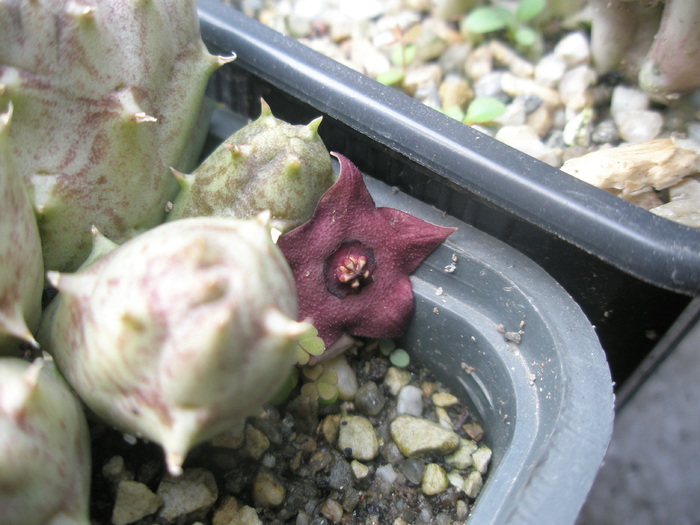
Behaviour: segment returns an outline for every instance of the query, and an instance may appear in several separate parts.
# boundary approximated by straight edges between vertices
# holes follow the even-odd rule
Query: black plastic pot
[[[410,325],[399,344],[477,412],[485,430],[485,442],[494,451],[486,482],[468,518],[469,525],[510,524],[564,525],[574,522],[602,462],[612,432],[613,412],[612,382],[603,351],[588,320],[569,295],[546,272],[522,254],[489,235],[371,177],[364,178],[377,205],[397,208],[433,223],[458,228],[411,276],[416,306]],[[210,129],[212,147],[245,124],[246,118],[225,110],[216,111]],[[506,339],[502,331],[520,332],[519,344]],[[454,272],[444,269],[454,263]]]
[[[199,0],[203,37],[214,53],[237,53],[239,58],[214,76],[209,95],[249,118],[258,116],[260,96],[265,98],[279,117],[294,123],[307,122],[320,115],[325,116],[320,132],[327,146],[348,156],[364,171],[513,246],[539,264],[568,290],[595,326],[617,384],[621,384],[652,349],[658,337],[664,334],[694,295],[700,294],[700,232],[658,217],[591,186],[488,137],[287,38],[214,0]]]

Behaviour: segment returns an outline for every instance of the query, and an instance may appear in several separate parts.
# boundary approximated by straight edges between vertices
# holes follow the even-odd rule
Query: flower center
[[[370,284],[373,280],[372,274],[376,268],[376,263],[372,249],[358,241],[353,240],[343,242],[332,255],[327,258],[324,269],[327,290],[339,298],[343,298],[350,294],[355,294],[360,292],[364,286]]]

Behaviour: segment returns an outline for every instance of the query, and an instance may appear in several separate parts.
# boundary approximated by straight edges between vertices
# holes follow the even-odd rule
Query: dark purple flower
[[[293,270],[299,297],[299,319],[310,319],[328,348],[344,334],[375,338],[392,338],[401,335],[406,326],[413,308],[413,294],[409,276],[417,267],[454,229],[433,225],[399,210],[383,207],[377,208],[364,183],[360,172],[346,157],[334,153],[340,163],[340,173],[337,182],[322,196],[311,219],[295,229],[281,236],[277,242]]]

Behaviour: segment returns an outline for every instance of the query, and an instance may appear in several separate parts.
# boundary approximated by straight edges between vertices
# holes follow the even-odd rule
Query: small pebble
[[[640,89],[623,85],[618,85],[613,89],[610,108],[610,114],[617,123],[621,115],[632,112],[637,112],[646,110],[649,106],[650,101],[648,95]]]
[[[338,437],[340,422],[340,415],[336,414],[332,414],[325,417],[321,422],[321,430],[324,437],[327,442],[331,444],[335,443]]]
[[[385,396],[379,389],[376,383],[372,381],[368,381],[358,389],[355,398],[355,407],[361,414],[372,416],[379,414],[385,406],[386,400]]]
[[[499,40],[490,40],[488,45],[494,59],[508,68],[508,70],[516,76],[526,78],[533,77],[535,68],[531,63],[521,57],[512,49]]]
[[[571,146],[575,145],[587,147],[591,142],[591,135],[593,127],[593,110],[589,107],[580,112],[567,122],[563,131],[563,138],[566,145]]]
[[[390,464],[386,464],[377,468],[375,472],[375,477],[381,481],[389,484],[393,484],[396,480],[397,476],[396,472]]]
[[[128,480],[124,480],[118,483],[115,502],[111,521],[113,525],[126,525],[157,512],[163,503],[161,496],[155,494],[145,485],[139,482]]]
[[[249,424],[245,425],[245,439],[244,452],[250,457],[256,460],[258,460],[270,446],[270,442],[266,436],[261,431]]]
[[[352,470],[356,480],[360,480],[365,478],[369,473],[369,467],[360,462],[354,459],[350,464]]]
[[[659,207],[652,208],[652,212],[658,215],[692,227],[700,228],[700,181],[691,178],[687,178],[668,190],[672,201]]]
[[[502,88],[502,80],[506,73],[501,71],[496,71],[491,73],[486,74],[478,79],[473,86],[475,98],[482,97],[493,97],[498,99],[505,103],[509,102],[511,98]]]
[[[330,486],[335,489],[342,490],[347,487],[352,487],[353,471],[349,463],[339,455],[335,454],[330,470],[329,481]]]
[[[492,73],[493,69],[493,57],[488,45],[483,45],[478,47],[470,53],[465,62],[464,68],[467,76],[474,81],[480,80],[484,77]],[[480,94],[477,90],[476,96],[486,96]],[[500,87],[500,79],[496,84]]]
[[[473,464],[472,454],[479,448],[474,442],[460,437],[459,447],[453,453],[446,456],[445,459],[447,463],[457,469],[464,470],[474,465]]]
[[[424,462],[415,458],[407,458],[399,464],[398,468],[403,475],[412,483],[417,485],[420,484],[425,466]]]
[[[477,471],[481,473],[481,474],[485,474],[492,456],[492,452],[490,448],[484,445],[480,445],[478,449],[471,454],[473,464]]]
[[[532,79],[526,78],[521,78],[507,72],[500,75],[500,87],[503,92],[512,97],[516,97],[520,95],[533,95],[539,97],[543,103],[551,107],[558,107],[561,103],[561,98],[557,90],[541,85]]]
[[[567,64],[563,58],[556,54],[550,54],[543,57],[537,64],[535,68],[534,79],[541,85],[551,88],[556,88],[567,70]]]
[[[261,469],[256,476],[253,484],[252,493],[253,499],[257,505],[264,507],[273,507],[281,505],[284,501],[285,497],[285,487],[271,472]]]
[[[621,138],[630,143],[641,143],[650,141],[656,138],[663,128],[663,118],[662,114],[656,111],[646,110],[645,111],[629,112],[619,115],[616,120],[619,134]]]
[[[606,119],[601,121],[596,125],[591,133],[591,141],[597,144],[607,144],[617,142],[619,138],[617,127],[612,119]]]
[[[593,105],[593,98],[590,89],[596,82],[597,76],[594,70],[589,65],[580,65],[566,72],[559,83],[558,90],[561,101],[568,109],[575,112],[579,112],[584,109]]]
[[[347,451],[352,458],[362,461],[368,461],[373,459],[378,455],[379,445],[377,435],[370,421],[364,417],[358,416],[347,416],[342,418],[339,430],[338,449],[345,454]]]
[[[321,508],[321,514],[327,518],[334,523],[339,523],[343,516],[343,509],[341,504],[335,500],[330,498],[325,500]]]
[[[447,77],[440,85],[439,92],[440,103],[442,108],[456,108],[465,109],[467,105],[474,97],[474,93],[466,79],[452,75]]]
[[[358,388],[358,384],[357,377],[354,370],[349,365],[344,355],[340,355],[339,357],[324,362],[324,367],[331,368],[336,372],[338,379],[337,387],[338,389],[338,398],[344,401],[353,400]]]
[[[399,394],[400,390],[410,382],[411,376],[409,371],[395,367],[389,367],[384,379],[384,384],[388,389],[391,394],[395,396]]]
[[[399,415],[392,421],[390,428],[391,436],[403,455],[407,457],[413,457],[432,452],[443,455],[453,452],[459,445],[459,436],[452,431],[444,428],[438,424],[421,418],[405,415]]]
[[[205,517],[218,498],[218,490],[215,479],[212,473],[204,469],[198,468],[184,469],[183,474],[178,477],[165,476],[158,486],[157,493],[164,503],[158,514],[159,518],[167,523],[194,521]]]
[[[482,476],[478,471],[474,470],[475,471],[470,472],[465,481],[464,488],[464,492],[471,498],[476,498],[480,492],[483,485],[483,480]]]
[[[262,525],[262,521],[260,520],[256,511],[251,506],[243,505],[234,497],[229,495],[224,495],[212,516],[212,525]]]
[[[445,392],[437,392],[430,397],[434,405],[438,407],[449,407],[455,405],[459,403],[459,399],[451,393]]]
[[[503,126],[496,134],[496,139],[509,145],[531,156],[556,167],[561,166],[561,153],[556,150],[549,147],[542,142],[539,137],[536,130],[524,125],[522,126]]]
[[[574,67],[583,64],[589,64],[591,55],[588,36],[580,31],[576,31],[562,38],[556,45],[554,49],[554,54],[564,60],[568,67]]]
[[[397,414],[405,414],[419,417],[422,415],[423,407],[423,399],[421,390],[414,386],[409,385],[402,387],[398,395],[397,404]]]
[[[424,470],[421,482],[421,489],[424,494],[432,496],[441,493],[449,487],[450,483],[445,470],[439,465],[435,463],[429,463]]]
[[[116,485],[125,480],[134,480],[134,475],[126,469],[123,457],[118,455],[115,455],[108,460],[103,466],[102,471],[103,476],[109,480],[112,483]]]
[[[461,474],[458,471],[454,470],[448,473],[448,477],[450,484],[458,490],[463,492],[465,480]]]

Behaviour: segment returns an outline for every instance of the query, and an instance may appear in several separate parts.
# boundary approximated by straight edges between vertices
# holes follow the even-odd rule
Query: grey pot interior
[[[515,524],[562,525],[574,522],[600,466],[610,440],[613,418],[613,387],[606,358],[591,324],[567,292],[536,264],[510,246],[430,206],[371,177],[364,178],[377,206],[394,207],[436,224],[458,228],[412,275],[416,306],[410,326],[401,343],[413,357],[430,368],[438,379],[457,392],[480,416],[488,444],[494,452],[486,483],[470,514],[468,524]],[[247,118],[220,108],[215,112],[210,130],[214,145],[247,122]],[[508,331],[522,331],[520,343],[509,342],[498,328],[500,324]],[[453,254],[457,259],[455,272],[444,271],[453,260]]]

